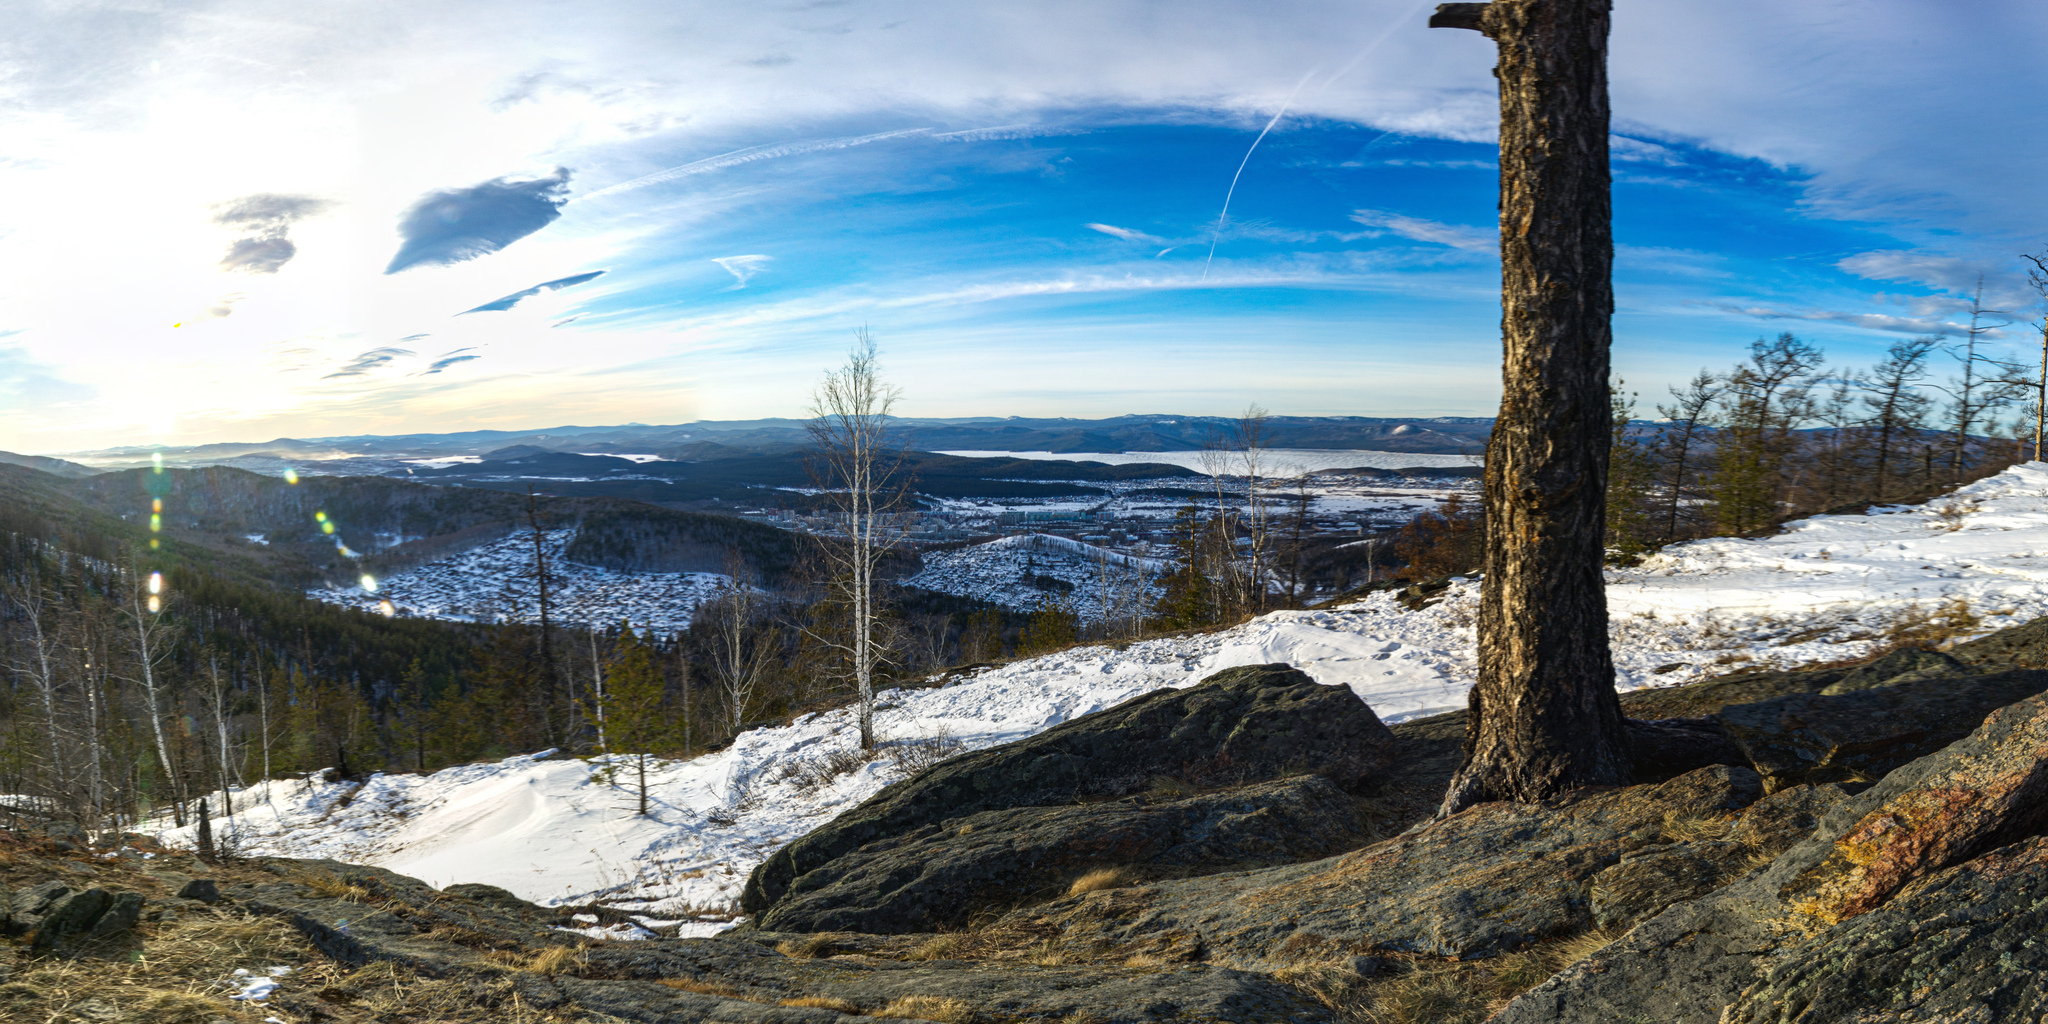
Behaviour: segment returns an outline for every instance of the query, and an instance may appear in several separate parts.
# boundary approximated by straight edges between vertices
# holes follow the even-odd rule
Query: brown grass
[[[821,996],[806,996],[781,1000],[779,1005],[793,1007],[828,1009],[848,1014],[856,1014],[860,1012],[859,1007],[851,1001],[837,997]]]
[[[899,996],[880,1009],[869,1011],[868,1016],[891,1018],[902,1018],[935,1021],[941,1024],[971,1024],[975,1015],[970,1005],[960,999],[921,995]]]
[[[1100,868],[1083,874],[1070,885],[1067,895],[1071,897],[1093,892],[1129,886],[1133,882],[1125,868]]]
[[[1069,953],[1056,941],[1048,939],[1028,952],[1025,958],[1028,963],[1043,967],[1053,967],[1065,965],[1070,959]]]
[[[1275,979],[1309,993],[1345,1019],[1381,1024],[1480,1024],[1513,998],[1611,942],[1614,937],[1599,930],[1542,943],[1528,949],[1485,960],[1455,961],[1410,960],[1392,977],[1364,977],[1333,964],[1299,965],[1276,971]]]
[[[978,944],[963,933],[947,933],[934,936],[904,953],[904,959],[926,961],[960,959],[974,951]]]
[[[301,872],[293,880],[319,896],[355,903],[369,903],[375,896],[367,887],[322,872]]]
[[[729,998],[745,998],[740,991],[728,985],[712,982],[707,982],[684,978],[666,978],[657,980],[659,984],[677,990]]]
[[[1683,843],[1717,840],[1724,838],[1734,829],[1735,824],[1731,819],[1705,817],[1686,814],[1675,810],[1665,812],[1661,828],[1662,837],[1672,842]]]
[[[522,968],[526,971],[548,975],[571,973],[584,967],[587,961],[586,953],[578,949],[565,946],[551,946],[532,954]]]
[[[821,935],[811,935],[801,939],[784,940],[776,945],[776,950],[786,956],[797,959],[813,959],[830,955],[833,945],[832,941]]]

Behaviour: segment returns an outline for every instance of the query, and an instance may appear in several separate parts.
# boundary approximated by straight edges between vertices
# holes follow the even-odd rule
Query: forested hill
[[[97,558],[113,561],[123,549],[159,541],[155,556],[168,567],[197,569],[223,579],[296,591],[323,581],[349,579],[366,570],[385,572],[529,527],[528,495],[488,489],[439,486],[385,477],[304,477],[295,482],[231,468],[129,470],[70,480],[11,466],[0,466],[0,527]],[[544,529],[581,528],[593,536],[569,556],[619,568],[663,562],[663,555],[624,550],[623,536],[647,536],[668,548],[737,549],[764,579],[778,580],[793,564],[794,539],[781,530],[729,516],[678,511],[615,498],[542,497],[533,500],[534,517]],[[158,531],[151,531],[151,516],[161,515]]]

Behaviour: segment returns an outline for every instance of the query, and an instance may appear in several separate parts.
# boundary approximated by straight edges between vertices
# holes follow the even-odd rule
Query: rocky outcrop
[[[1754,875],[1647,920],[1622,940],[1561,973],[1509,1005],[1496,1019],[1503,1024],[1577,1024],[1645,1017],[1680,1024],[1714,1024],[1725,1009],[1742,1003],[1753,1020],[2005,1020],[1993,1005],[2039,991],[2016,951],[1999,966],[2008,976],[1958,981],[1955,954],[1931,955],[1949,980],[1939,989],[1926,987],[1933,970],[1897,945],[1914,929],[1929,937],[1933,893],[2026,892],[2041,884],[2039,859],[2029,844],[1972,863],[1993,849],[2031,836],[2048,823],[2048,698],[2035,696],[1993,712],[1966,739],[1893,771],[1869,791],[1842,801],[1826,814],[1816,832]],[[1853,1011],[1801,1016],[1808,1008],[1793,1002],[1766,1008],[1772,986],[1828,991],[1833,1004]],[[1936,998],[1975,1010],[1951,1016],[1900,1016],[1900,999]],[[1973,896],[1953,911],[1992,938],[2006,934]],[[1841,979],[1867,968],[1860,995]],[[1869,948],[1890,949],[1889,960],[1865,961]]]
[[[1803,782],[1874,782],[1899,766],[1940,749],[1968,734],[1993,710],[2048,689],[2048,671],[2021,669],[1979,675],[1973,666],[1938,652],[1906,649],[1855,669],[1809,693],[1797,693],[1725,708],[1715,716],[1743,757],[1775,787]]]
[[[51,880],[13,893],[11,897],[0,895],[0,935],[24,935],[31,947],[46,949],[71,940],[106,938],[133,927],[139,922],[144,898],[133,892],[111,892],[101,887],[75,889],[61,881]]]
[[[1359,851],[1310,864],[1161,883],[1065,899],[1016,916],[1062,929],[1068,937],[1130,943],[1148,935],[1180,933],[1199,943],[1211,961],[1267,971],[1306,959],[1380,951],[1462,958],[1493,956],[1551,936],[1584,930],[1596,923],[1592,882],[1631,856],[1688,857],[1687,882],[1660,898],[1637,892],[1630,913],[1641,915],[1739,874],[1757,850],[1782,849],[1793,837],[1785,822],[1810,813],[1825,795],[1787,796],[1744,814],[1762,795],[1761,779],[1747,769],[1716,765],[1657,785],[1581,793],[1540,805],[1490,803]]]
[[[945,1020],[1056,1019],[1070,1015],[1107,1022],[1230,1021],[1246,1024],[1335,1021],[1330,1012],[1304,993],[1262,975],[1203,964],[1038,964],[1015,958],[998,964],[949,959],[921,947],[932,935],[889,945],[861,935],[805,936],[757,932],[739,936],[591,944],[565,930],[574,908],[542,908],[490,886],[463,885],[440,891],[388,871],[329,862],[275,862],[277,881],[223,885],[222,894],[239,908],[288,920],[328,955],[348,966],[388,962],[440,979],[506,975],[507,965],[552,964],[547,970],[524,969],[512,974],[522,1002],[566,1021],[628,1020],[656,1024],[852,1024],[891,1004],[950,1008]],[[312,1015],[323,1009],[318,1001],[282,992],[273,1002]]]
[[[1088,804],[996,810],[951,819],[875,842],[803,875],[757,922],[772,931],[853,931],[886,934],[957,928],[986,913],[1062,894],[1071,882],[1090,869],[1121,868],[1139,877],[1252,868],[1317,858],[1363,846],[1374,838],[1354,799],[1323,777],[1310,775],[1177,799],[1142,796]]]
[[[1724,1024],[1816,1024],[1839,1021],[1880,1024],[1939,1021],[1975,1022],[2038,1021],[2048,1018],[2048,920],[2048,839],[2037,837],[1992,852],[1929,877],[1877,909],[1851,919],[1827,932],[1790,945],[1771,959],[1765,977],[1750,986],[1723,1017]]]
[[[765,914],[803,878],[868,845],[983,811],[1070,804],[1083,798],[1128,796],[1162,775],[1198,787],[1248,783],[1301,773],[1321,774],[1346,791],[1367,788],[1391,762],[1395,745],[1391,732],[1347,688],[1322,686],[1292,667],[1277,664],[1224,670],[1188,689],[1158,690],[1010,744],[949,759],[917,778],[896,784],[776,853],[752,873],[741,901],[748,913]]]

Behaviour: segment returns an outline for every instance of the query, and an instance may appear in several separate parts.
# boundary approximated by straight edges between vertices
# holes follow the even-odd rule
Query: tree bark
[[[1489,4],[1444,4],[1433,24],[1476,28],[1498,43],[1502,113],[1500,190],[1504,365],[1502,406],[1488,443],[1484,487],[1489,525],[1479,627],[1479,677],[1470,698],[1465,757],[1438,814],[1493,800],[1535,801],[1578,787],[1627,783],[1631,779],[1630,745],[1613,683],[1603,577],[1604,501],[1610,434],[1608,394],[1612,252],[1606,66],[1608,0],[1499,0]]]

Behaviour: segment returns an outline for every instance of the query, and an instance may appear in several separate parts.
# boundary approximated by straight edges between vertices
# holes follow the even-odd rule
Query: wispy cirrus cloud
[[[1494,231],[1434,221],[1374,209],[1357,209],[1349,218],[1367,227],[1389,232],[1413,240],[1433,243],[1473,252],[1498,253],[1498,234]]]
[[[1744,316],[1767,320],[1799,320],[1834,323],[1872,330],[1894,333],[1943,336],[1963,333],[1968,325],[1932,317],[1900,316],[1819,309],[1792,310],[1758,306],[1745,306],[1733,304],[1713,304],[1712,308]],[[2007,336],[2005,332],[1993,328],[1982,332],[1986,337],[2001,338]]]
[[[358,354],[336,370],[322,376],[322,380],[366,376],[377,370],[387,368],[399,358],[416,355],[412,350],[388,346],[371,349]]]
[[[606,187],[579,197],[579,201],[614,195],[754,162],[828,150],[844,149],[907,137],[932,135],[932,128],[909,128],[855,136],[809,140],[748,147],[669,168]]]
[[[762,254],[747,254],[734,256],[713,258],[711,262],[716,263],[736,279],[736,284],[732,286],[732,291],[745,288],[750,279],[762,271],[773,260],[773,256]]]
[[[504,311],[509,310],[526,298],[542,293],[585,283],[605,274],[606,270],[597,270],[544,282],[464,311],[458,315],[490,311]]]
[[[430,365],[415,376],[423,376],[441,373],[448,368],[457,364],[482,359],[480,355],[461,353],[469,353],[474,351],[474,347],[465,347],[451,351],[432,361]]]
[[[1139,242],[1149,245],[1166,245],[1167,239],[1140,231],[1108,224],[1091,222],[1084,225],[1088,229],[1126,241]]]

